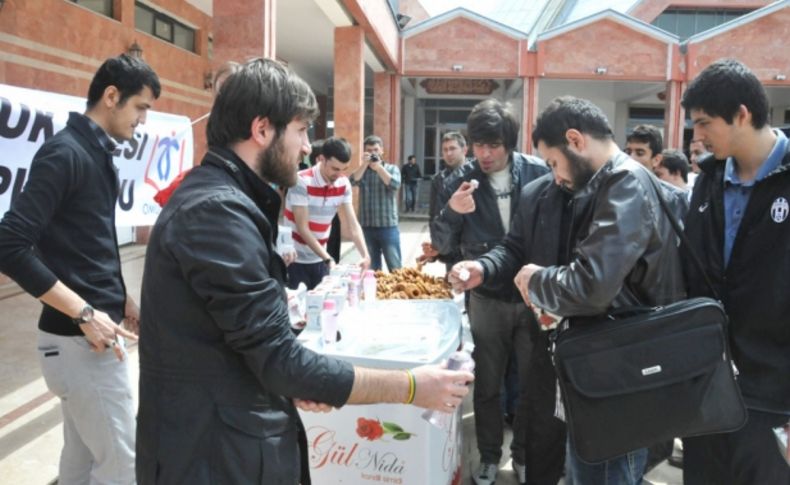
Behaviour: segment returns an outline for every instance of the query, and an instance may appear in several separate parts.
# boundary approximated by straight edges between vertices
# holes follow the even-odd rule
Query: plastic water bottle
[[[338,322],[337,318],[335,301],[331,299],[326,299],[323,303],[323,307],[320,318],[322,341],[325,348],[331,348],[336,343],[337,339]]]
[[[363,280],[363,289],[364,299],[366,304],[370,305],[376,301],[376,292],[377,286],[375,274],[372,270],[366,270]]]
[[[452,370],[465,370],[473,373],[475,364],[473,359],[468,351],[463,350],[454,352],[449,356],[447,363],[447,369]],[[438,428],[445,430],[450,429],[454,413],[431,410],[427,410],[422,414],[422,418]]]
[[[355,272],[350,274],[350,281],[348,287],[348,303],[350,308],[357,307],[359,303],[360,297],[360,277],[359,273]]]

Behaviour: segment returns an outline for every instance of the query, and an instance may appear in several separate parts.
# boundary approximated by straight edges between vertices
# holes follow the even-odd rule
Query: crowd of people
[[[602,109],[573,95],[556,98],[539,114],[530,138],[539,157],[516,151],[521,125],[509,104],[491,98],[478,103],[469,114],[466,135],[453,131],[442,136],[443,169],[431,180],[429,240],[419,262],[442,261],[450,284],[466,294],[476,374],[431,365],[391,370],[366,368],[308,350],[297,341],[288,317],[286,287],[316,286],[338,260],[330,244],[343,227],[359,252],[360,270],[402,267],[397,194],[403,185],[406,211],[415,211],[420,170],[413,156],[401,169],[386,160],[382,138],[368,135],[360,155],[340,136],[311,145],[307,133],[319,109],[310,87],[276,60],[256,59],[232,67],[218,88],[207,126],[208,150],[200,163],[160,197],[163,207],[148,241],[140,306],[126,293],[116,241],[114,211],[118,188],[111,155],[117,142],[130,139],[163,89],[155,72],[139,59],[124,55],[104,61],[91,82],[85,113],[71,113],[67,127],[46,141],[34,158],[28,183],[0,224],[0,269],[42,303],[38,349],[47,387],[61,399],[65,440],[60,462],[60,483],[310,483],[304,429],[296,409],[322,413],[343,405],[388,402],[450,412],[462,403],[472,381],[475,430],[480,465],[471,478],[479,485],[494,484],[499,473],[504,433],[503,399],[508,391],[519,393],[513,410],[511,458],[519,484],[556,484],[564,474],[565,484],[640,484],[653,455],[665,458],[662,442],[596,464],[583,461],[567,436],[549,343],[559,323],[582,326],[614,309],[660,306],[694,296],[712,296],[705,279],[710,279],[729,317],[729,339],[748,418],[745,427],[730,433],[683,438],[684,484],[790,484],[790,465],[780,453],[774,429],[787,428],[790,416],[790,301],[786,298],[790,235],[790,145],[785,135],[768,124],[769,104],[764,88],[748,68],[734,59],[715,62],[690,83],[681,101],[695,128],[688,159],[680,150],[664,149],[660,129],[649,125],[635,126],[622,150]],[[133,409],[125,344],[139,338],[139,409]],[[684,226],[692,247],[681,247],[658,198],[664,198]],[[275,246],[280,224],[292,232],[295,252],[284,259]],[[689,262],[689,250],[701,256],[703,273]],[[510,373],[515,390],[504,385]],[[313,164],[299,167],[309,155]]]

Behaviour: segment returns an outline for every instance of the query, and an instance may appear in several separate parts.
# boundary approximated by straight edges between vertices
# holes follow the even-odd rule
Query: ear
[[[117,106],[121,98],[121,94],[115,85],[111,85],[106,87],[103,93],[102,97],[102,101],[107,108],[111,109]]]
[[[663,158],[663,155],[660,153],[656,155],[651,159],[652,167],[654,170],[660,165]]]
[[[568,146],[574,148],[578,152],[583,151],[586,145],[586,141],[582,133],[575,129],[570,129],[565,132],[565,137],[568,142]]]
[[[743,126],[747,125],[751,125],[752,118],[752,114],[749,110],[745,105],[741,104],[738,109],[734,117],[734,121]]]
[[[276,130],[267,117],[255,117],[251,123],[251,139],[264,149],[269,147],[273,141],[275,137]]]

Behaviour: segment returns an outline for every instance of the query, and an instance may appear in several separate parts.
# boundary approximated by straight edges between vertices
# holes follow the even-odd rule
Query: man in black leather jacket
[[[545,266],[529,263],[520,270],[515,281],[526,303],[562,317],[600,316],[612,309],[629,306],[656,306],[676,301],[685,297],[676,236],[659,202],[656,190],[659,185],[652,172],[620,151],[613,139],[612,131],[603,111],[588,101],[566,96],[554,100],[538,118],[532,141],[553,171],[556,183],[574,192],[571,226],[568,231],[574,248],[568,264]],[[595,465],[581,462],[570,443],[568,447],[566,482],[572,484],[620,483],[641,484],[647,453],[646,449],[635,450],[623,456]],[[669,198],[669,192],[663,191],[664,198]]]
[[[366,369],[308,350],[297,341],[290,327],[285,294],[285,265],[273,246],[280,200],[269,184],[294,185],[298,163],[310,149],[306,131],[319,110],[309,85],[275,60],[258,59],[249,61],[227,79],[212,109],[206,132],[210,148],[201,165],[191,171],[163,209],[151,234],[143,278],[140,338],[140,384],[137,444],[137,480],[139,484],[165,483],[256,483],[297,485],[310,483],[304,433],[295,405],[306,410],[328,410],[330,406],[380,402],[407,403],[451,412],[467,392],[464,382],[473,379],[472,373],[442,370],[439,366],[421,366],[410,371]]]
[[[507,105],[491,99],[482,102],[473,108],[468,120],[468,130],[475,158],[468,170],[445,189],[445,198],[448,202],[431,224],[432,243],[440,254],[450,254],[459,246],[463,259],[474,259],[498,244],[508,232],[513,217],[521,210],[518,194],[523,186],[547,172],[547,168],[541,160],[514,151],[518,139],[519,123]],[[472,477],[478,485],[493,483],[501,456],[503,437],[503,414],[501,408],[501,389],[508,361],[514,349],[519,377],[519,390],[525,387],[530,349],[529,327],[535,324],[533,313],[526,308],[512,284],[507,282],[499,287],[477,288],[471,292],[469,307],[471,329],[474,342],[477,379],[474,392],[475,424],[481,467]],[[517,405],[513,426],[514,436],[511,446],[514,467],[523,483],[526,441],[524,406],[523,401]]]

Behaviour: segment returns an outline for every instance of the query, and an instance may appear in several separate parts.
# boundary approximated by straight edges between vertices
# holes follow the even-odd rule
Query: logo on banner
[[[774,222],[779,223],[784,222],[787,218],[790,211],[790,205],[786,199],[782,197],[778,197],[773,203],[771,207],[771,216]]]
[[[184,152],[184,148],[185,140],[179,141],[175,136],[175,132],[171,132],[171,137],[163,137],[161,138],[157,135],[153,145],[153,149],[146,167],[144,182],[158,191],[166,188],[173,179],[183,170]],[[178,168],[174,167],[177,160]]]

